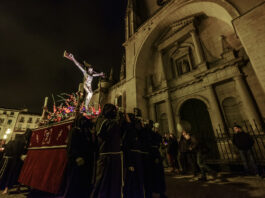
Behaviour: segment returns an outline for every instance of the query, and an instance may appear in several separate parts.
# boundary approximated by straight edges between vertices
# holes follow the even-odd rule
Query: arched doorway
[[[219,154],[212,125],[207,107],[201,100],[195,99],[189,99],[183,103],[180,109],[180,116],[181,120],[184,120],[190,123],[191,127],[191,131],[192,133],[198,141],[199,142],[206,145],[209,149],[209,158],[213,159],[217,159],[219,158]]]

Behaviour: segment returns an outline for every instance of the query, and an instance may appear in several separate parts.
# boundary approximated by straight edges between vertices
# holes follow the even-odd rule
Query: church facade
[[[141,109],[143,118],[153,120],[160,123],[160,130],[162,134],[170,132],[178,133],[177,126],[183,119],[190,124],[191,129],[201,133],[207,131],[207,135],[211,134],[216,136],[216,131],[229,131],[235,123],[245,126],[250,125],[259,127],[264,123],[265,113],[265,25],[265,4],[263,0],[240,0],[152,0],[128,0],[125,22],[126,39],[123,45],[125,52],[121,67],[120,81],[115,84],[103,80],[91,100],[103,104],[108,102],[116,104],[121,107],[126,108],[127,112],[132,112],[135,107]]]

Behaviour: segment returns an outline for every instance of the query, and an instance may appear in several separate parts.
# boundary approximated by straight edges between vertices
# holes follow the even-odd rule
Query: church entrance
[[[188,122],[191,126],[191,132],[200,143],[203,144],[209,149],[208,156],[211,159],[217,159],[219,158],[219,154],[217,146],[213,129],[208,110],[207,111],[207,107],[201,100],[195,99],[189,99],[183,103],[180,109],[180,116],[181,120],[184,120]]]

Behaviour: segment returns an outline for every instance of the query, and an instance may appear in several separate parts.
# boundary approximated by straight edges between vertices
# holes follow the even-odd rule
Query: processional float
[[[71,129],[73,127],[78,116],[82,115],[88,119],[96,118],[101,112],[100,104],[90,103],[93,93],[91,84],[94,77],[104,77],[103,73],[97,73],[93,70],[92,66],[84,61],[84,65],[80,64],[74,57],[72,54],[65,51],[64,53],[64,57],[74,62],[77,67],[82,71],[84,78],[84,82],[79,84],[78,92],[70,94],[64,93],[57,95],[59,99],[57,102],[52,95],[53,101],[53,111],[48,111],[48,96],[45,99],[42,116],[39,127],[33,130],[26,158],[19,177],[19,183],[33,188],[38,190],[55,194],[58,194],[60,191],[67,163],[67,150],[68,136]],[[84,90],[86,94],[85,99],[83,101]],[[56,102],[61,103],[56,106]]]

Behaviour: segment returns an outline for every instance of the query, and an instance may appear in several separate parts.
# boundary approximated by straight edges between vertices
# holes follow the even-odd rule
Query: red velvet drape
[[[19,177],[19,183],[23,184],[42,191],[56,194],[59,193],[63,177],[67,162],[67,154],[66,149],[46,149],[42,150],[29,150]]]
[[[67,154],[66,147],[68,134],[71,128],[72,121],[63,123],[37,129],[33,131],[32,136],[30,142],[29,150],[20,174],[19,179],[20,183],[42,191],[51,193],[55,194],[59,193],[65,170],[67,162]]]

